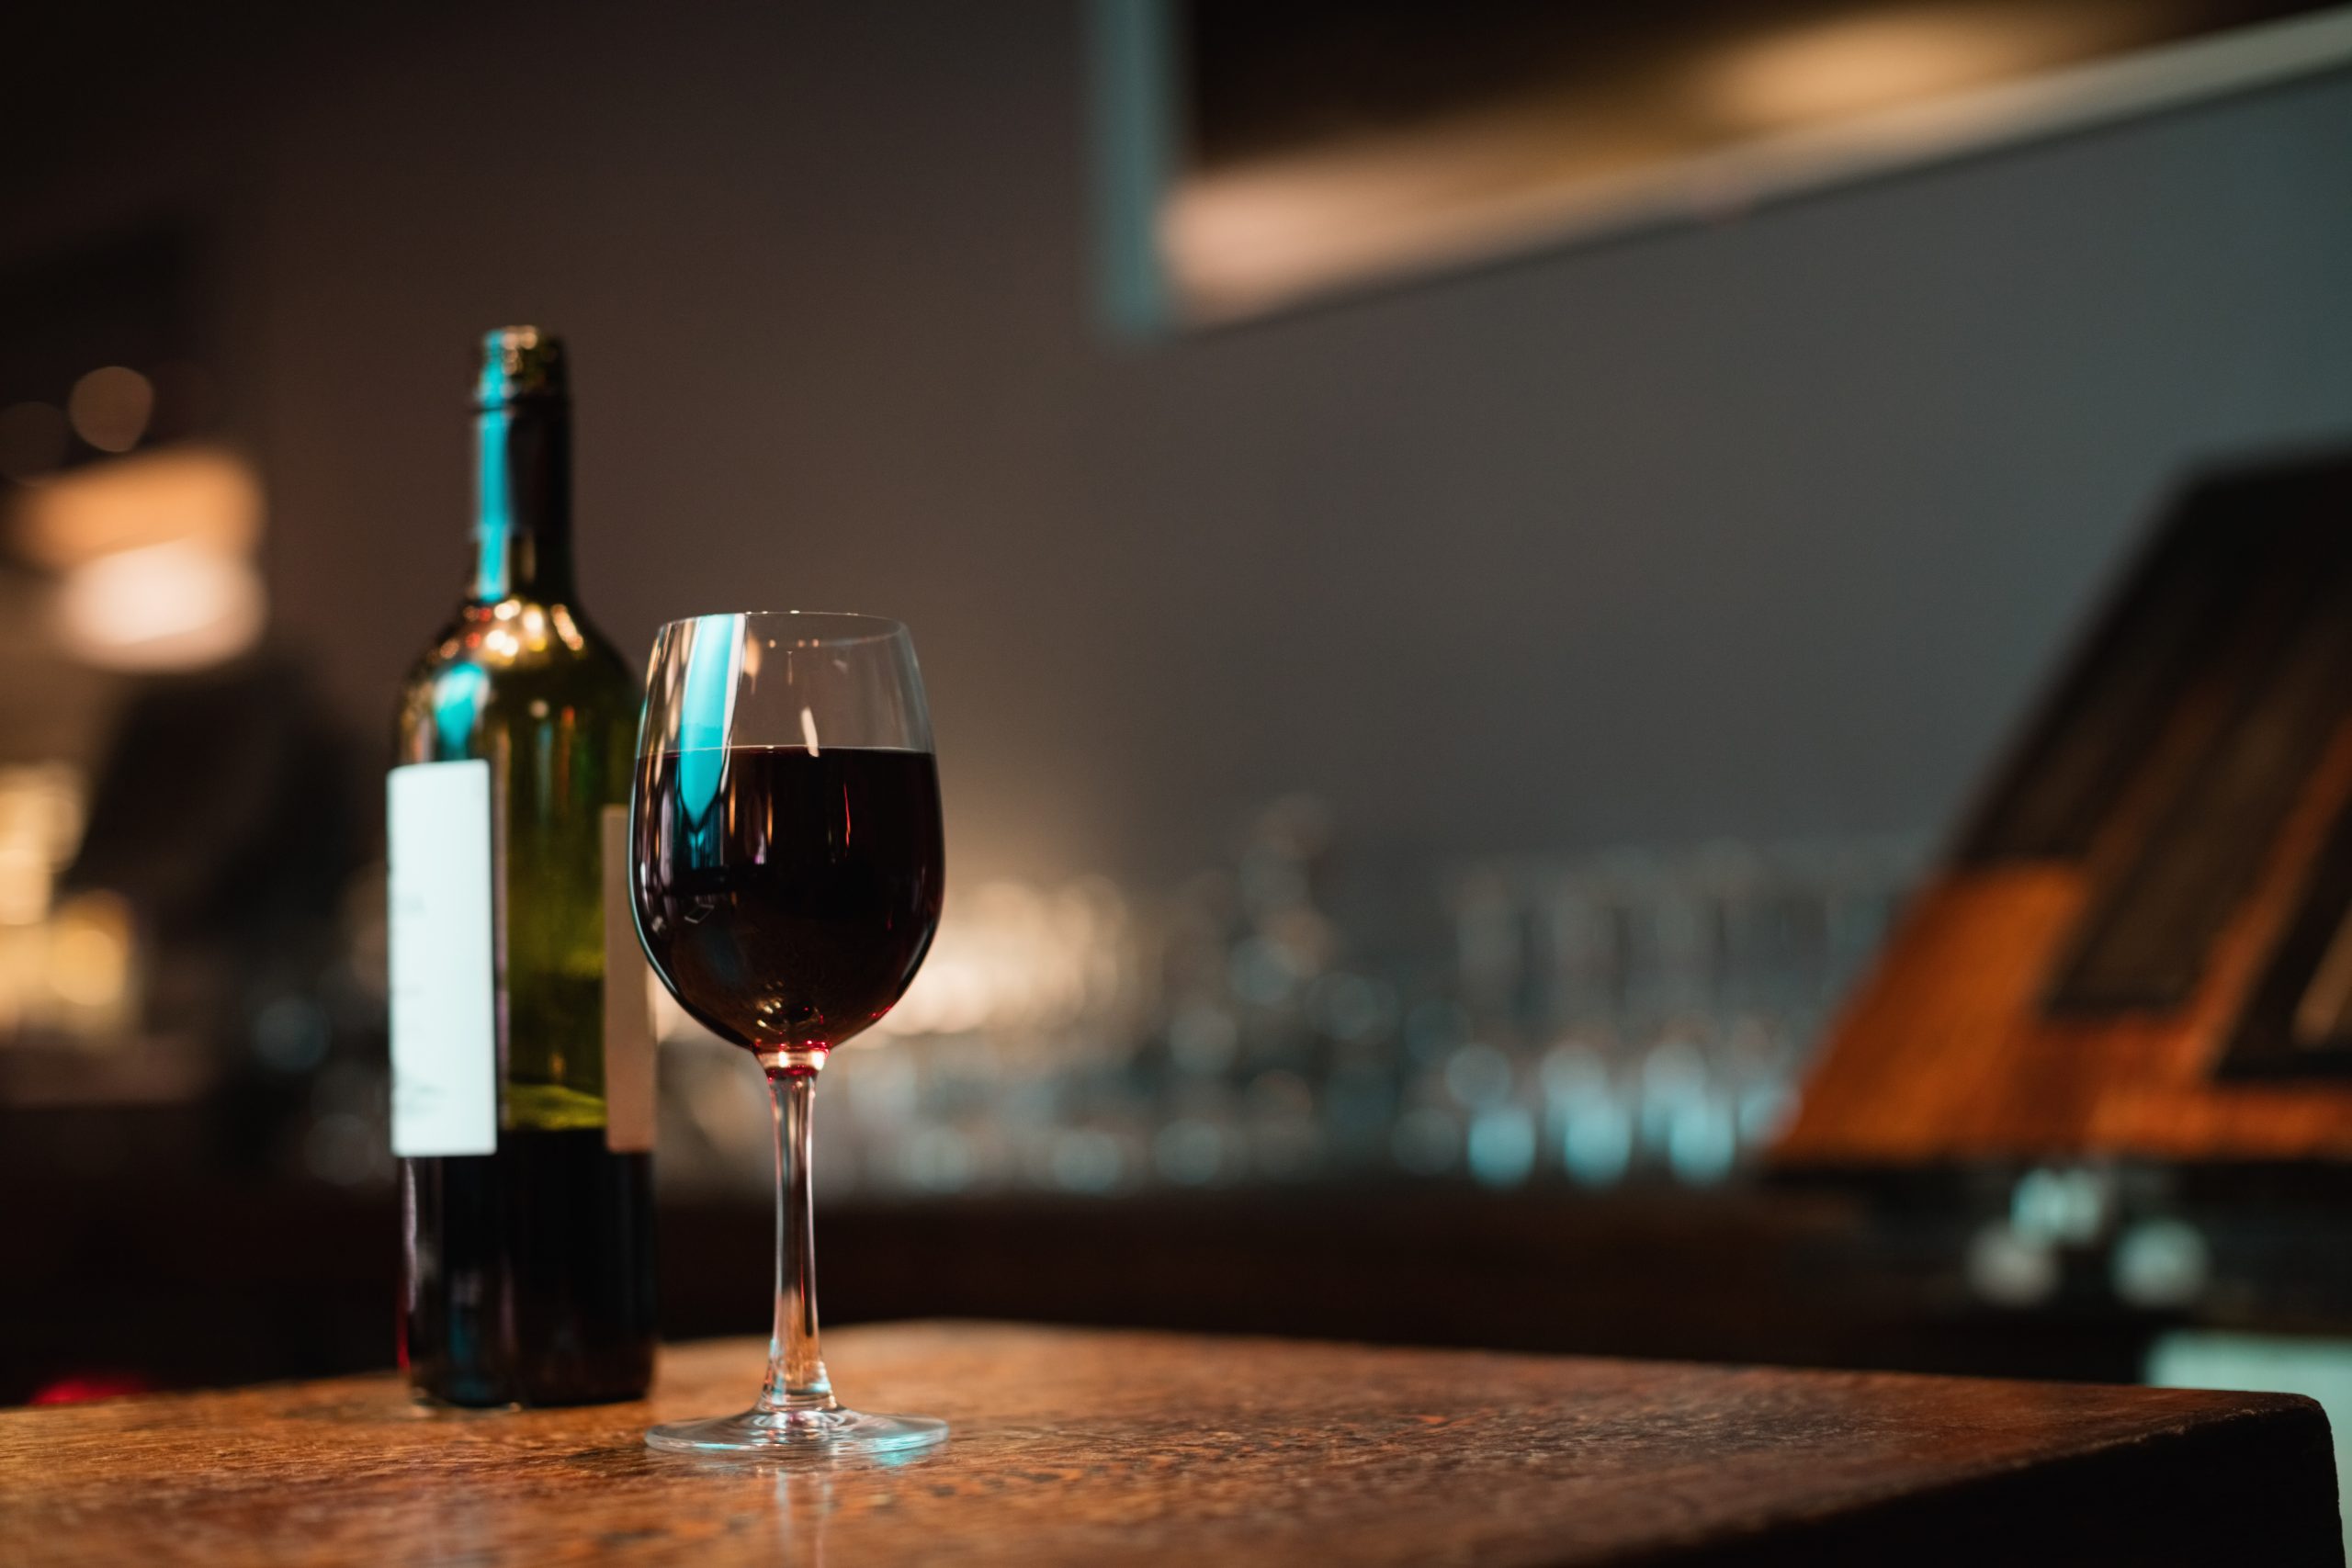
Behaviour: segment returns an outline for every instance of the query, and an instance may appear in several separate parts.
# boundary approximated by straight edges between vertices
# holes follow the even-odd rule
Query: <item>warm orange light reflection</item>
[[[1794,0],[1786,6],[1714,7],[1713,18],[1680,30],[1661,20],[1654,52],[1560,70],[1551,81],[1430,114],[1348,129],[1190,170],[1167,191],[1158,211],[1158,249],[1185,314],[1204,321],[1245,315],[1329,289],[1460,263],[1528,244],[1743,210],[1758,201],[1937,157],[2112,119],[2201,95],[2231,91],[2352,59],[2352,15],[2339,11],[2216,32],[2191,9],[2160,0],[1925,0],[1876,6]]]
[[[119,897],[89,891],[55,901],[54,878],[80,844],[86,785],[74,769],[51,763],[0,768],[0,1048],[26,1032],[70,1040],[85,1051],[104,1051],[128,1041],[138,987],[137,950],[130,909]]]
[[[1877,109],[1995,81],[2049,62],[2076,57],[2100,43],[2114,7],[2083,6],[2060,14],[1955,3],[1891,8],[1763,38],[1730,53],[1698,79],[1698,102],[1731,121],[1758,130],[1775,130]]]
[[[75,770],[62,763],[45,763],[0,768],[0,925],[27,925],[40,920],[50,912],[53,875],[71,859],[82,834],[85,785]]]
[[[1127,902],[1111,884],[1089,878],[1054,890],[1012,881],[993,881],[948,901],[934,946],[906,996],[866,1039],[897,1034],[957,1034],[986,1028],[1046,1032],[1090,1012],[1120,1007],[1136,981]]]
[[[110,1013],[123,1003],[129,989],[131,953],[131,929],[128,907],[111,895],[86,893],[68,901],[60,909],[51,930],[49,982],[58,998],[71,1007]]]
[[[64,570],[103,556],[144,546],[177,541],[199,544],[224,554],[248,552],[259,540],[264,502],[258,477],[245,459],[220,446],[188,444],[72,469],[17,497],[13,529],[17,547],[36,565]]]
[[[175,541],[116,552],[79,565],[59,585],[57,624],[62,641],[74,657],[99,667],[144,671],[198,668],[223,661],[251,648],[260,637],[265,619],[265,592],[259,574],[248,559],[196,542]]]

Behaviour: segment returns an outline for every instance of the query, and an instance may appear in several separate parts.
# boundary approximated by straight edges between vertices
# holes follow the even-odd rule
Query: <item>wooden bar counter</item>
[[[740,1408],[757,1383],[764,1346],[737,1339],[671,1348],[655,1395],[642,1404],[526,1413],[421,1413],[390,1375],[0,1413],[0,1563],[567,1563],[571,1562],[887,1564],[1301,1563],[2336,1563],[2342,1562],[2327,1423],[2315,1404],[2296,1397],[1565,1359],[974,1324],[917,1324],[846,1329],[827,1344],[837,1385],[863,1407],[935,1413],[955,1424],[947,1446],[900,1464],[803,1468],[661,1456],[640,1444],[649,1421]]]

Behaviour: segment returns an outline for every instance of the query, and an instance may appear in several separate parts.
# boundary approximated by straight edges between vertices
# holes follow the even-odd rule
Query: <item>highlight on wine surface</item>
[[[582,612],[572,570],[569,372],[561,343],[533,327],[488,333],[475,389],[476,493],[471,581],[401,688],[388,799],[393,1152],[399,1156],[403,1224],[401,1358],[418,1396],[463,1405],[560,1404],[634,1398],[649,1385],[654,1358],[651,1160],[654,1122],[653,1045],[626,896],[626,817],[636,694],[626,663]]]
[[[662,627],[650,658],[631,811],[631,884],[639,932],[658,975],[681,1005],[718,1034],[753,1052],[770,1085],[776,1134],[778,1264],[769,1372],[753,1407],[739,1415],[666,1424],[647,1432],[650,1446],[676,1451],[812,1456],[910,1452],[942,1441],[947,1427],[933,1417],[860,1414],[836,1399],[820,1351],[815,1292],[810,1121],[814,1089],[832,1047],[875,1023],[905,992],[928,950],[942,911],[944,858],[938,782],[926,703],[910,637],[901,624],[864,615],[785,612],[698,616]]]

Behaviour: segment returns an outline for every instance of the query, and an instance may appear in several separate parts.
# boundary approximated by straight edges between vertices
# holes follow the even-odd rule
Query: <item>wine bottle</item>
[[[403,1239],[401,1359],[418,1396],[464,1405],[580,1404],[639,1396],[650,1382],[654,1349],[651,1227],[652,1052],[643,962],[626,894],[627,798],[640,697],[630,670],[580,611],[572,582],[569,405],[565,355],[556,338],[519,326],[487,334],[477,384],[475,566],[470,591],[404,682],[388,789],[394,1152],[400,1158]]]

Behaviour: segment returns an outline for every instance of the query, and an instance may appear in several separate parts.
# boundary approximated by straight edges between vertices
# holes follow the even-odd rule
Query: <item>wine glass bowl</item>
[[[663,626],[652,649],[631,802],[630,889],[639,936],[657,973],[684,1010],[718,1035],[753,1053],[765,1071],[774,1099],[778,1153],[777,1301],[768,1380],[752,1409],[743,1414],[659,1427],[647,1433],[651,1447],[691,1451],[820,1456],[909,1450],[942,1440],[945,1425],[927,1417],[862,1415],[835,1400],[818,1348],[808,1156],[810,1097],[831,1048],[876,1021],[905,992],[927,952],[942,909],[944,848],[937,773],[924,696],[910,637],[899,623],[868,616],[785,612],[697,616]]]

